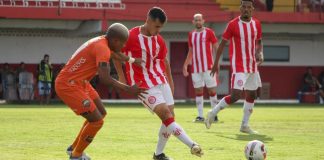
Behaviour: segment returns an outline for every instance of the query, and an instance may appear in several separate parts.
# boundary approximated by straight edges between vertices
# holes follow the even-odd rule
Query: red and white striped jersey
[[[213,65],[212,46],[213,44],[217,43],[217,38],[214,33],[211,29],[205,27],[203,31],[198,32],[194,30],[193,31],[189,33],[188,42],[190,48],[191,46],[192,50],[192,71],[193,73],[197,73],[204,72],[211,69]]]
[[[251,18],[250,22],[245,22],[240,19],[240,17],[238,17],[229,22],[229,23],[223,34],[222,39],[230,41],[229,52],[231,65],[232,73],[240,73],[238,72],[251,73],[258,72],[256,60],[255,56],[256,48],[256,40],[260,40],[262,37],[262,32],[261,25],[260,21],[255,18]]]
[[[146,63],[142,63],[142,66],[140,67],[134,64],[126,63],[126,73],[128,84],[131,85],[137,84],[138,86],[143,87],[148,89],[153,87],[159,84],[168,83],[164,74],[165,72],[165,64],[164,60],[165,60],[167,54],[167,50],[166,45],[163,38],[159,35],[153,36],[146,36],[140,33],[140,27],[135,27],[129,31],[129,38],[124,48],[123,47],[123,52],[127,55],[136,58],[140,58]]]

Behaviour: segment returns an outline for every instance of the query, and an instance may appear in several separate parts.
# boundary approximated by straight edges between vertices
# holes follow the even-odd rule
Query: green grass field
[[[324,106],[319,106],[292,105],[286,106],[282,105],[266,106],[257,105],[252,116],[250,125],[255,129],[259,131],[260,135],[251,135],[243,134],[238,131],[241,123],[242,111],[239,105],[234,106],[222,111],[219,116],[220,122],[213,125],[210,130],[205,129],[204,123],[193,123],[192,121],[196,115],[196,110],[193,105],[177,105],[176,112],[176,121],[183,126],[188,134],[196,141],[201,144],[205,154],[202,158],[195,157],[191,155],[189,149],[178,141],[175,137],[171,137],[167,145],[165,153],[176,160],[245,160],[243,150],[246,143],[251,140],[257,139],[263,141],[267,146],[269,160],[324,160]],[[65,153],[66,147],[72,142],[84,120],[74,115],[71,110],[63,105],[42,106],[32,105],[0,105],[0,160],[63,160],[69,159]],[[105,120],[105,124],[91,145],[86,151],[95,160],[150,160],[155,149],[160,122],[156,116],[151,114],[140,105],[106,105],[108,114]],[[210,108],[206,103],[205,112]]]

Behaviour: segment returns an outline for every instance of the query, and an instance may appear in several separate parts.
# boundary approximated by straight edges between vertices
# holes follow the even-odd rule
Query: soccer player
[[[213,75],[219,73],[219,60],[224,47],[229,40],[230,42],[229,51],[231,63],[232,76],[231,77],[231,94],[222,98],[218,104],[213,109],[208,112],[205,122],[207,128],[210,128],[212,123],[213,118],[217,115],[220,110],[240,99],[244,89],[245,92],[245,99],[243,107],[243,118],[240,130],[242,132],[250,134],[256,134],[257,132],[252,130],[248,125],[250,117],[252,113],[254,105],[254,101],[256,98],[256,91],[258,87],[261,87],[261,81],[257,65],[260,65],[263,61],[262,33],[260,21],[253,17],[252,18],[253,4],[253,0],[241,0],[240,11],[241,15],[230,21],[222,36],[222,40],[217,51],[216,58],[211,73]]]
[[[119,23],[114,23],[108,29],[106,35],[96,37],[86,42],[75,52],[59,74],[55,82],[55,88],[58,96],[78,115],[80,115],[86,119],[77,137],[71,146],[68,148],[67,153],[70,154],[70,160],[88,160],[91,158],[84,153],[84,151],[94,138],[96,134],[103,125],[106,111],[97,92],[92,87],[89,82],[98,72],[100,81],[106,85],[111,84],[120,89],[133,95],[138,96],[142,93],[145,93],[145,89],[137,87],[136,85],[130,86],[124,84],[112,78],[109,74],[110,70],[109,61],[110,57],[114,58],[120,51],[127,40],[129,35],[128,30],[125,26]],[[132,59],[134,62],[134,58],[130,57],[127,59]]]
[[[211,108],[215,107],[217,103],[216,87],[217,85],[216,76],[211,76],[210,73],[213,63],[213,58],[212,53],[215,52],[216,54],[217,46],[217,39],[213,31],[208,28],[203,26],[204,22],[203,15],[198,13],[193,16],[193,23],[196,29],[189,33],[188,43],[189,45],[189,49],[188,54],[183,66],[183,74],[186,78],[189,74],[187,69],[189,64],[192,64],[191,70],[192,72],[192,79],[193,85],[195,89],[196,99],[196,104],[198,111],[198,115],[194,121],[197,122],[204,122],[203,109],[204,102],[203,91],[205,84],[208,89],[208,91],[210,98]],[[217,121],[217,116],[215,116],[215,121]]]
[[[186,133],[180,125],[175,122],[174,115],[174,103],[173,96],[174,86],[169,63],[167,58],[167,50],[165,42],[161,35],[159,33],[167,19],[166,14],[161,8],[154,7],[149,10],[145,24],[140,26],[135,27],[129,31],[130,35],[125,47],[123,50],[126,55],[136,58],[139,58],[143,60],[142,66],[137,66],[126,62],[126,76],[128,83],[132,85],[137,84],[141,87],[148,89],[148,94],[144,95],[144,98],[140,98],[145,107],[150,111],[155,114],[161,119],[162,123],[158,134],[159,138],[155,153],[153,155],[153,160],[170,160],[163,152],[166,144],[171,134],[178,138],[183,143],[191,149],[191,153],[200,157],[203,153],[199,145],[192,140]],[[119,73],[123,73],[120,67],[116,68]]]

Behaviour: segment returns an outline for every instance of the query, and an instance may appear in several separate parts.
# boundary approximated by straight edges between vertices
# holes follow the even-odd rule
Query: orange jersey
[[[106,36],[99,36],[94,38],[93,38],[86,42],[81,46],[77,49],[65,66],[58,75],[57,80],[61,82],[67,82],[72,80],[75,81],[89,81],[96,75],[98,67],[99,62],[105,62],[109,63],[110,55],[111,54],[110,50],[108,46],[108,40],[104,37]]]

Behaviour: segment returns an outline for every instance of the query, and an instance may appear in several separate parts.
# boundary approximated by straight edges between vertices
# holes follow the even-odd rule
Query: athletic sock
[[[214,108],[217,104],[217,97],[216,93],[214,94],[210,94],[210,100],[211,108]]]
[[[203,113],[203,109],[204,101],[203,103],[204,100],[202,95],[197,95],[196,98],[196,104],[198,111],[198,116],[200,117],[204,117]]]
[[[162,123],[159,131],[158,138],[159,136],[158,142],[156,148],[155,155],[157,155],[162,154],[168,140],[171,134],[170,131],[169,133],[165,125]]]
[[[76,138],[72,144],[72,148],[73,150],[76,146],[79,140],[81,134],[84,128],[88,123],[88,122],[86,119],[84,123],[83,124],[83,125],[80,130]]]
[[[102,118],[101,120],[94,122],[89,122],[84,128],[81,134],[78,142],[76,146],[73,150],[72,155],[72,157],[80,157],[87,146],[91,143],[94,138],[96,134],[100,129],[103,125],[104,122]]]
[[[230,102],[231,97],[230,96],[226,96],[224,97],[223,97],[217,105],[212,109],[212,113],[213,115],[217,115],[219,111],[223,109],[230,104],[231,104],[231,100]]]
[[[244,102],[243,109],[243,113],[242,126],[248,126],[249,120],[250,117],[253,111],[254,104],[254,100],[245,100]]]
[[[194,143],[190,138],[185,132],[180,125],[175,122],[174,119],[175,118],[170,118],[164,121],[163,122],[167,128],[168,132],[173,134],[176,137],[183,143],[185,144],[190,148],[192,147]]]

